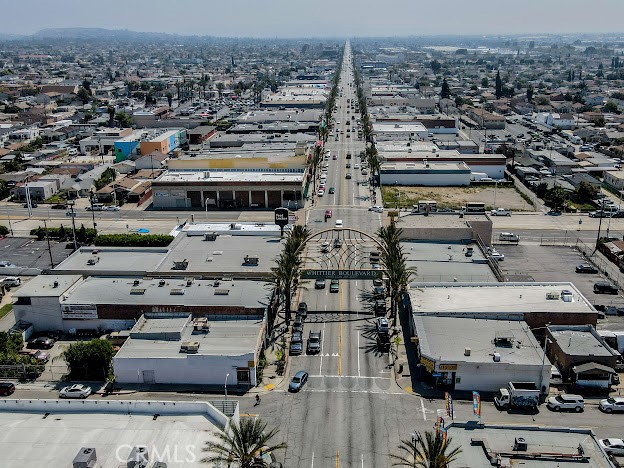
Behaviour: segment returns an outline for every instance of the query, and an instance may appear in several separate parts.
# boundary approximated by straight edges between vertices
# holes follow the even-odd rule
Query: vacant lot
[[[446,208],[459,209],[464,206],[466,202],[484,202],[487,209],[502,207],[516,211],[534,211],[533,206],[523,199],[517,191],[512,187],[470,186],[472,187],[383,187],[384,204],[389,207],[395,206],[397,201],[397,189],[399,194],[400,204],[404,207],[409,207],[421,200],[435,200],[440,208]]]

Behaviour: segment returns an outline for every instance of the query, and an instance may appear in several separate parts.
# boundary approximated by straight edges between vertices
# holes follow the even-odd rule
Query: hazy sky
[[[623,32],[624,0],[359,0],[109,0],[0,0],[0,10],[4,19],[0,33],[31,33],[41,29],[55,27],[97,27],[115,29],[221,36],[272,37],[322,37],[463,34],[565,33],[582,32]]]

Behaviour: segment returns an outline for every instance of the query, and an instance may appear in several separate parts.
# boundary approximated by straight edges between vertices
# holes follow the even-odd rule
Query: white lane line
[[[358,377],[361,377],[360,364],[360,334],[358,331],[357,336],[357,363],[358,373]]]
[[[362,453],[361,456],[361,467],[364,468],[364,457]]]
[[[314,452],[312,452],[312,455],[311,468],[315,467],[314,466]]]
[[[390,380],[392,379],[388,377],[372,376],[366,376],[344,375],[310,375],[309,378],[317,378],[321,377],[326,378],[348,378],[361,379],[382,380]]]
[[[350,393],[369,394],[373,394],[396,395],[407,395],[406,393],[400,392],[393,392],[374,390],[342,390],[320,389],[306,389],[302,391],[305,393]]]
[[[323,321],[323,329],[321,339],[321,347],[320,354],[321,356],[319,370],[319,376],[323,375],[322,374],[323,353],[323,348],[325,336],[325,327],[326,323],[324,319]]]
[[[426,414],[425,410],[424,401],[422,398],[420,401],[422,410],[423,420],[427,421],[426,420]]]

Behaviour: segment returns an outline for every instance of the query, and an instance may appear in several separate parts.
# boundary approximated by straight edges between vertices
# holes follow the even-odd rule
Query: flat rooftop
[[[416,269],[416,274],[413,278],[412,282],[451,282],[456,280],[460,282],[495,282],[496,278],[489,267],[484,256],[478,248],[474,248],[472,257],[465,257],[466,245],[449,243],[402,242],[408,266]]]
[[[613,351],[609,347],[604,345],[598,338],[596,332],[592,333],[585,327],[582,326],[574,327],[552,326],[547,329],[565,354],[572,355],[595,356],[600,357],[610,357],[614,355]]]
[[[278,183],[282,182],[289,183],[303,183],[304,171],[295,173],[291,172],[284,172],[244,171],[219,171],[213,170],[207,171],[200,170],[196,171],[166,171],[152,183],[174,183],[201,182],[208,184],[212,183],[233,182],[240,182],[244,183],[251,182],[267,182]]]
[[[404,228],[468,228],[471,221],[492,222],[485,214],[464,214],[463,218],[460,218],[459,213],[438,213],[434,212],[425,217],[424,214],[402,214],[399,219],[399,227]]]
[[[221,234],[227,233],[233,236],[244,236],[255,235],[280,236],[280,227],[272,223],[206,223],[197,222],[193,223],[186,223],[181,231],[189,236],[202,236],[207,233],[215,232]]]
[[[373,122],[373,131],[376,133],[385,133],[390,134],[394,133],[417,132],[429,132],[423,124],[416,122]]]
[[[60,264],[55,267],[54,271],[63,272],[88,272],[92,271],[96,274],[121,272],[120,273],[129,275],[133,274],[142,275],[156,270],[158,266],[166,257],[168,250],[167,248],[126,248],[105,247],[101,248],[83,247],[76,251],[69,257]],[[88,264],[89,261],[96,262],[92,265]]]
[[[414,315],[413,318],[419,340],[419,346],[422,354],[430,358],[442,361],[483,362],[491,362],[493,352],[501,354],[500,363],[531,365],[542,366],[543,352],[525,321],[512,321]],[[498,346],[494,345],[494,339],[500,336],[511,338],[512,346]],[[471,348],[471,356],[464,356],[465,347]]]
[[[83,447],[96,448],[97,466],[103,468],[117,468],[124,465],[134,445],[147,446],[150,457],[150,465],[157,460],[165,462],[169,468],[207,466],[198,461],[206,455],[202,451],[207,440],[216,440],[216,434],[221,430],[202,414],[162,415],[155,419],[152,414],[128,414],[104,413],[97,410],[74,413],[52,412],[48,417],[42,418],[45,411],[35,412],[15,412],[0,410],[0,424],[4,430],[0,439],[0,452],[2,456],[2,467],[10,468],[71,467],[73,459]],[[156,458],[157,451],[162,454],[162,458]]]
[[[513,461],[513,466],[520,465],[524,468],[549,468],[555,466],[561,468],[577,468],[581,466],[590,466],[594,468],[609,468],[613,466],[599,446],[596,437],[590,429],[559,428],[528,426],[499,426],[479,425],[472,422],[466,423],[454,423],[447,427],[448,436],[452,438],[453,447],[460,446],[462,451],[452,465],[459,467],[482,468],[491,468],[492,465],[486,455],[483,445],[475,445],[471,444],[471,439],[484,439],[490,451],[503,454],[508,454]],[[514,440],[519,437],[524,438],[527,444],[527,451],[520,453],[527,454],[550,454],[551,456],[540,459],[533,457],[514,458]],[[578,446],[583,447],[583,452],[589,463],[581,463],[563,455],[578,455]]]
[[[487,283],[479,284],[459,283],[419,283],[409,291],[413,312],[463,313],[522,314],[529,312],[553,312],[596,313],[594,308],[572,283],[516,283],[512,282],[504,283]],[[562,290],[568,290],[572,292],[572,302],[564,302],[560,297]],[[549,293],[553,294],[558,299],[547,299]]]
[[[456,171],[470,172],[469,167],[463,162],[436,162],[432,161],[425,164],[424,162],[396,162],[387,162],[382,164],[380,170],[382,172],[403,171],[417,171],[425,173],[434,172],[458,172]]]
[[[194,280],[189,287],[185,279],[165,279],[163,286],[159,285],[159,279],[144,279],[138,280],[134,278],[88,277],[65,294],[66,298],[61,304],[113,304],[136,305],[148,307],[154,306],[217,307],[237,306],[257,310],[265,308],[267,293],[266,283],[262,281],[239,280],[233,281],[220,281],[216,287],[214,280]],[[139,282],[136,286],[135,281]]]
[[[12,297],[59,297],[73,285],[83,278],[79,275],[39,275],[34,277],[13,292]]]
[[[255,123],[272,122],[293,121],[304,122],[310,122],[319,123],[322,111],[317,109],[289,109],[287,110],[254,110],[241,115],[236,120],[239,122]]]
[[[203,235],[189,235],[189,231],[179,234],[171,247],[170,251],[154,271],[160,273],[179,273],[172,269],[175,261],[188,260],[188,267],[183,271],[189,274],[197,273],[214,274],[221,276],[228,274],[239,276],[269,275],[274,264],[274,260],[279,254],[282,248],[281,240],[279,236],[279,226],[274,226],[278,228],[276,236],[272,235],[270,230],[264,231],[264,235],[233,235],[218,229],[209,232],[221,232],[214,241],[205,241]],[[253,265],[244,261],[244,256],[255,257],[259,260],[257,265]]]
[[[206,333],[193,332],[193,327],[192,323],[183,328],[180,339],[168,340],[135,338],[131,336],[123,345],[116,355],[114,359],[137,358],[151,358],[192,359],[195,355],[206,356],[210,355],[233,356],[239,356],[255,353],[257,347],[262,324],[262,319],[256,320],[245,320],[209,321],[210,331]],[[153,331],[157,333],[163,331],[176,330],[182,319],[174,318],[175,319],[154,319],[158,323],[151,324],[153,319],[146,319],[147,332]],[[190,354],[180,352],[181,342],[191,341],[199,343],[198,353]],[[174,321],[169,325],[165,324],[167,320]],[[134,327],[130,333],[134,333]]]

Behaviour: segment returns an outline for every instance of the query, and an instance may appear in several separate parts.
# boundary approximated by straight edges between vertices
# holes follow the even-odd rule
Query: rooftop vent
[[[516,437],[514,443],[513,450],[516,451],[527,451],[528,447],[527,448],[527,443],[525,439],[521,437]]]
[[[215,289],[214,295],[229,295],[229,289]]]
[[[158,287],[164,287],[166,283],[166,281],[161,279],[158,283]]]
[[[199,351],[200,344],[198,341],[186,341],[181,343],[180,352],[183,353],[191,354],[195,354]]]
[[[188,262],[189,263],[187,259],[185,259],[181,261],[175,261],[174,260],[172,269],[175,270],[186,270],[188,266]]]
[[[146,290],[145,288],[131,288],[130,293],[132,295],[144,295]]]
[[[471,348],[467,347],[466,347],[464,351],[464,356],[470,356],[471,354]]]
[[[559,292],[555,291],[551,291],[546,293],[546,299],[549,300],[559,300],[560,296]]]
[[[133,282],[133,286],[138,286],[140,284],[140,280],[134,280]]]
[[[186,281],[186,286],[189,287],[193,284],[193,278],[187,278]]]
[[[216,241],[218,234],[214,232],[212,232],[204,234],[204,240],[207,241]]]
[[[495,352],[494,354],[493,352],[493,361],[496,362],[500,362],[501,357],[500,353]]]
[[[208,332],[210,328],[207,317],[200,317],[193,320],[194,327],[194,331],[203,332]]]
[[[59,287],[59,283],[58,281],[54,281],[53,284],[53,288],[57,288]]]
[[[183,288],[172,288],[170,291],[170,295],[184,295],[185,291]]]
[[[72,463],[73,468],[91,468],[96,466],[97,462],[96,448],[88,448],[82,447],[74,458]]]
[[[496,332],[495,338],[494,339],[494,343],[496,346],[507,347],[511,347],[513,344],[513,335],[510,334],[505,332]]]

